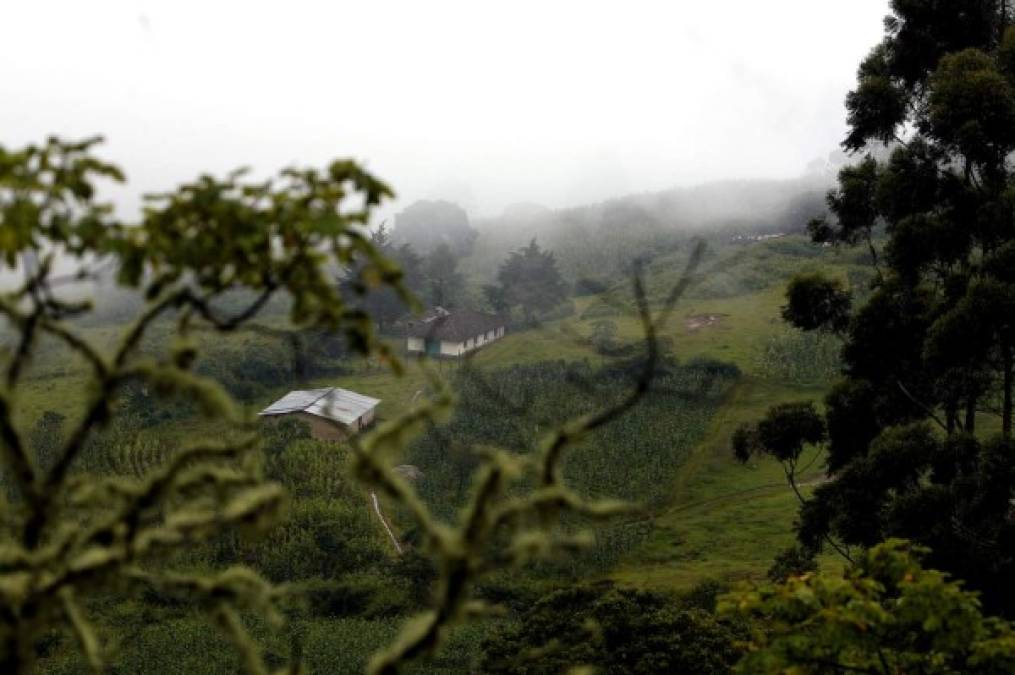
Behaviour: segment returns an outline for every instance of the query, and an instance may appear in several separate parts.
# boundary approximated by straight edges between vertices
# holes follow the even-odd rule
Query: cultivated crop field
[[[713,245],[716,249],[658,337],[665,356],[656,391],[644,403],[576,448],[564,465],[567,482],[585,496],[620,498],[638,509],[607,524],[565,521],[564,528],[593,528],[594,548],[568,560],[496,576],[483,587],[488,596],[521,608],[563,581],[609,579],[627,587],[679,593],[706,583],[762,578],[774,555],[791,543],[797,503],[776,463],[766,459],[744,466],[734,462],[728,442],[731,430],[779,401],[822,399],[835,365],[836,345],[795,334],[779,318],[785,277],[819,263],[847,280],[855,260],[795,239],[745,246]],[[634,313],[628,281],[601,294],[577,298],[573,314],[510,334],[474,354],[466,364],[444,361],[427,366],[451,383],[460,401],[449,422],[424,433],[393,461],[415,465],[424,473],[416,487],[435,513],[451,522],[467,496],[477,447],[527,448],[555,424],[614,399],[633,383],[631,369],[642,353],[641,325]],[[280,455],[266,465],[269,473],[295,490],[288,524],[262,544],[223,541],[210,551],[194,551],[184,563],[198,569],[253,555],[276,581],[305,585],[329,604],[293,610],[315,673],[353,670],[397,631],[405,616],[426,599],[412,591],[426,585],[429,572],[395,556],[362,491],[348,479],[341,449],[306,441],[301,445],[267,439]],[[378,412],[382,422],[408,411],[430,386],[422,365],[406,358],[404,375],[396,377],[385,363],[351,358],[324,348],[306,355],[302,376],[292,376],[286,344],[266,333],[241,333],[206,343],[203,366],[228,384],[250,416],[289,389],[340,386],[383,400]],[[132,638],[120,647],[125,669],[141,651],[164,660],[152,672],[226,671],[232,661],[219,635],[207,632],[199,616],[167,606],[169,621],[146,626],[142,606],[128,603],[98,609],[133,627]],[[191,434],[214,430],[182,402],[151,408],[137,391],[122,404],[138,411],[133,427],[113,427],[93,444],[95,470],[126,470],[155,463]],[[85,366],[55,345],[33,364],[24,388],[23,427],[39,426],[44,414],[84,395],[78,379]],[[455,634],[442,656],[420,672],[455,672],[466,666],[490,623],[481,623]],[[685,263],[679,252],[654,261],[645,273],[654,306]],[[80,664],[71,645],[55,644],[47,661],[50,672],[75,672]],[[399,537],[413,542],[412,519],[382,500]],[[286,642],[255,622],[250,629],[282,660]],[[805,485],[821,478],[822,457],[811,456],[804,473]],[[87,327],[88,335],[99,343],[116,325]],[[328,646],[335,635],[346,635],[338,652]],[[156,329],[150,340],[153,349],[166,335]],[[402,342],[391,336],[389,345],[400,354]],[[821,564],[835,566],[839,562],[827,555]]]

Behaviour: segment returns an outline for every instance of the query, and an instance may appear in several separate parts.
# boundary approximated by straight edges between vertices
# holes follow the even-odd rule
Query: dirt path
[[[403,552],[403,550],[389,523],[383,514],[380,507],[379,500],[375,492],[371,492],[370,495],[374,511],[380,520],[381,523],[388,535],[396,551],[400,556]]]

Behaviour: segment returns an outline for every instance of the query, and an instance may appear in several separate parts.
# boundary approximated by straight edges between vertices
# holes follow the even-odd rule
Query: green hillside
[[[761,576],[777,552],[792,541],[792,524],[797,504],[775,462],[762,461],[746,467],[734,462],[727,441],[737,424],[756,418],[772,403],[791,400],[820,400],[829,382],[822,372],[796,374],[795,365],[835,351],[806,343],[778,318],[785,281],[792,273],[821,267],[844,278],[858,278],[864,271],[851,257],[829,249],[817,249],[799,236],[739,246],[713,241],[709,258],[661,337],[681,363],[705,357],[736,365],[742,373],[709,422],[704,436],[671,471],[666,505],[653,508],[651,535],[607,574],[620,582],[648,588],[680,590],[708,578],[730,579]],[[577,299],[574,315],[536,328],[515,332],[476,353],[470,364],[481,372],[492,373],[509,366],[559,360],[604,363],[610,359],[599,354],[589,340],[601,321],[613,324],[618,342],[637,343],[641,327],[633,312],[629,282],[622,282],[605,294]],[[381,364],[360,362],[346,367],[347,373],[311,378],[300,386],[338,385],[381,399],[380,417],[390,419],[407,410],[426,382],[418,365],[408,360],[405,376],[397,377]],[[33,417],[56,405],[56,399],[79,396],[76,374],[84,367],[56,351],[36,364],[25,391],[25,409]],[[685,262],[680,252],[655,260],[645,273],[651,298],[658,298],[674,283]],[[175,420],[158,428],[158,434],[180,435],[203,425],[200,421]],[[239,335],[230,338],[228,348],[240,351],[262,346],[268,337]],[[291,386],[272,388],[245,405],[251,415]],[[439,362],[437,371],[452,377],[459,366],[453,362]],[[815,460],[808,476],[812,481],[821,475],[821,461]],[[108,328],[94,328],[91,333],[99,341]]]
[[[776,553],[793,541],[792,525],[798,503],[787,487],[780,467],[773,461],[761,461],[745,467],[734,461],[727,442],[737,424],[757,418],[773,403],[792,400],[820,400],[829,384],[827,377],[811,380],[795,377],[794,362],[813,359],[814,344],[797,345],[801,338],[778,317],[786,281],[794,272],[822,268],[844,278],[859,278],[865,270],[850,257],[828,249],[816,249],[802,238],[794,237],[743,246],[719,245],[661,338],[672,341],[673,354],[682,361],[708,357],[736,365],[743,373],[709,423],[707,433],[680,464],[673,466],[668,504],[652,512],[652,535],[607,575],[623,583],[652,589],[683,590],[705,579],[732,579],[762,576]],[[513,364],[565,359],[603,360],[586,342],[600,320],[614,322],[620,340],[636,341],[641,329],[633,313],[627,284],[621,284],[607,294],[579,299],[574,316],[534,329],[514,333],[475,354],[474,365],[487,372]],[[400,380],[382,372],[360,373],[328,381],[385,399],[384,415],[397,414],[423,384],[422,376],[410,369],[408,377]],[[684,261],[679,254],[655,261],[647,273],[650,288],[658,295],[675,282]],[[815,458],[806,479],[814,482],[823,473],[820,458]],[[716,324],[695,328],[695,316],[720,316]],[[772,346],[789,343],[790,351],[772,350]],[[773,353],[783,361],[773,365]]]
[[[690,405],[677,398],[650,399],[627,426],[574,454],[569,472],[581,486],[623,484],[622,497],[649,502],[635,519],[597,527],[598,548],[559,568],[529,576],[502,574],[488,588],[524,603],[570,579],[610,579],[622,585],[655,591],[683,592],[703,582],[763,577],[774,556],[791,543],[797,503],[776,463],[765,460],[744,466],[733,461],[728,438],[737,424],[757,418],[772,403],[793,400],[820,400],[834,371],[837,344],[806,338],[785,326],[779,316],[785,282],[793,273],[821,267],[855,284],[862,282],[864,269],[852,255],[815,247],[797,236],[738,245],[715,239],[698,275],[658,339],[668,355],[680,365],[709,359],[736,367],[740,374],[720,388],[714,401]],[[586,364],[591,373],[618,360],[596,347],[605,322],[615,349],[630,355],[640,351],[641,328],[633,310],[630,280],[623,280],[603,294],[576,298],[572,315],[510,334],[474,354],[469,367],[487,378],[523,377],[528,364],[545,371],[550,363]],[[286,352],[274,337],[260,333],[240,333],[224,339],[199,337],[208,368],[240,370],[240,379],[263,382],[242,405],[250,415],[291,388],[337,385],[382,399],[379,418],[389,420],[410,409],[427,385],[419,364],[408,358],[405,375],[397,378],[384,364],[340,358],[309,378],[272,385],[268,361],[284,361]],[[319,645],[311,666],[326,669],[333,656],[317,638],[332,631],[372,636],[335,662],[358,664],[396,629],[405,613],[404,589],[376,579],[396,560],[379,525],[369,517],[365,493],[345,505],[302,501],[293,518],[310,518],[308,507],[347,521],[374,556],[368,568],[342,574],[343,583],[366,588],[366,617],[314,618],[307,625],[309,644]],[[61,399],[76,400],[84,393],[78,381],[85,365],[55,346],[34,363],[23,389],[23,426],[32,427],[46,410],[58,409]],[[169,405],[164,418],[138,431],[136,445],[142,453],[208,429],[209,424]],[[192,653],[178,654],[167,641],[170,635],[199,631],[197,616],[177,616],[172,630],[154,625],[142,630],[144,652],[162,652],[186,664],[193,655],[218,651],[219,637],[196,637]],[[680,250],[654,260],[643,273],[654,308],[685,268],[685,254]],[[443,658],[426,672],[457,672],[471,658],[472,646],[484,635],[482,623],[456,635]],[[540,406],[562,416],[577,399],[551,387]],[[390,505],[384,505],[400,536],[412,536],[411,522]],[[436,364],[437,371],[454,383],[463,366],[446,360]],[[804,476],[805,485],[821,479],[822,459],[814,456]],[[421,489],[424,496],[449,479],[437,471]],[[89,327],[88,336],[99,343],[114,326]],[[53,672],[77,663],[68,647],[70,661],[52,660]],[[453,495],[437,495],[444,511],[454,506]],[[637,445],[643,455],[631,455],[634,436],[646,436]],[[658,431],[672,428],[671,449]],[[483,410],[464,406],[462,415],[484,415]],[[284,649],[275,637],[261,635],[275,649]],[[138,650],[126,649],[123,663],[129,663]],[[821,563],[834,567],[839,561],[826,555]],[[136,611],[129,605],[116,610],[126,616]],[[156,330],[151,346],[165,338]],[[391,346],[398,352],[402,345],[392,337]],[[212,669],[228,668],[228,659]],[[192,564],[205,565],[200,555]]]

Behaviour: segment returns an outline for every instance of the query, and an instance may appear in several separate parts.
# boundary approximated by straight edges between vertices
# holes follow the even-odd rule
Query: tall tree
[[[379,331],[384,332],[398,319],[409,312],[411,308],[402,295],[389,285],[380,283],[380,277],[366,277],[365,282],[362,267],[370,263],[364,259],[351,266],[347,271],[343,280],[343,287],[354,297],[359,294],[358,305],[372,317],[376,323]],[[422,294],[424,288],[422,268],[422,260],[408,244],[395,245],[385,224],[383,223],[371,235],[370,241],[374,249],[396,265],[397,274],[402,286],[413,293]]]
[[[535,317],[559,305],[567,296],[567,286],[560,275],[553,252],[542,250],[533,238],[528,245],[511,253],[498,270],[498,286],[487,288],[486,293],[489,300],[500,310],[520,307],[527,321],[531,322]]]
[[[398,244],[407,243],[422,254],[426,256],[442,245],[448,246],[457,257],[468,256],[472,251],[478,233],[471,226],[468,215],[464,209],[454,203],[440,200],[434,201],[416,201],[396,215],[393,232],[393,241]]]
[[[425,297],[430,305],[451,308],[457,306],[462,301],[465,288],[464,276],[458,270],[458,258],[449,245],[441,243],[426,256],[423,266],[423,272],[425,291]]]
[[[839,186],[827,196],[830,217],[809,224],[814,241],[865,246],[877,271],[869,302],[852,311],[849,294],[830,280],[811,276],[791,283],[784,318],[803,330],[832,330],[845,336],[843,379],[826,398],[829,480],[803,505],[798,530],[802,542],[815,547],[830,539],[866,547],[888,536],[907,536],[933,548],[932,563],[972,581],[994,607],[1013,607],[1015,562],[1009,514],[1015,462],[1011,446],[1015,376],[1015,187],[1011,157],[1015,151],[1015,34],[1007,4],[993,0],[942,3],[935,0],[893,0],[884,40],[860,63],[857,88],[846,97],[849,131],[843,145],[849,152],[869,151],[862,161],[839,172]],[[976,438],[977,418],[992,413],[1000,418],[1000,438],[987,441]],[[879,159],[870,150],[879,143],[890,146],[888,159]],[[741,450],[757,430],[740,431]],[[762,443],[753,448],[773,455]]]

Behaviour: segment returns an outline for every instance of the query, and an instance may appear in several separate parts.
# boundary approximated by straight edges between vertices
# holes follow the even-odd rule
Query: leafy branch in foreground
[[[189,337],[193,330],[235,331],[249,324],[276,294],[289,298],[291,324],[343,332],[351,347],[363,353],[380,352],[397,369],[398,365],[374,338],[369,316],[348,304],[333,281],[335,268],[357,260],[358,287],[392,286],[411,304],[399,281],[401,273],[372,247],[365,229],[373,209],[392,193],[385,185],[352,162],[336,161],[324,171],[288,169],[272,180],[248,182],[239,171],[220,181],[207,175],[168,194],[150,197],[141,222],[130,226],[115,220],[111,206],[95,200],[99,180],[123,181],[121,171],[91,154],[97,138],[74,143],[54,139],[13,152],[0,147],[0,271],[21,275],[21,284],[0,294],[0,314],[12,349],[0,352],[0,448],[9,503],[3,504],[0,560],[0,670],[17,674],[33,670],[36,640],[44,631],[61,625],[75,635],[93,670],[103,668],[103,647],[88,616],[85,601],[96,594],[154,587],[204,608],[240,649],[245,667],[253,673],[267,670],[237,614],[251,608],[278,622],[273,606],[279,592],[249,570],[237,568],[206,576],[172,573],[163,563],[171,554],[226,529],[262,529],[275,519],[286,499],[280,486],[264,483],[251,452],[256,446],[252,427],[217,383],[190,371],[197,353]],[[159,394],[186,397],[218,427],[214,440],[198,440],[181,449],[151,475],[137,479],[90,475],[78,466],[90,440],[117,415],[116,401],[126,386],[140,382]],[[88,393],[80,410],[62,410],[72,427],[43,464],[34,457],[21,426],[20,394],[31,360],[55,340],[87,363]],[[76,263],[70,280],[91,279],[109,266],[117,269],[117,282],[140,291],[149,304],[113,346],[95,344],[73,321],[90,312],[90,302],[66,300],[55,290],[69,278],[53,274],[58,264]],[[169,325],[176,342],[169,348],[147,345],[146,338],[155,324]]]
[[[281,487],[263,482],[252,426],[217,382],[194,373],[196,331],[227,332],[250,328],[276,295],[288,298],[289,323],[295,327],[343,333],[350,348],[383,357],[400,373],[399,363],[374,338],[371,317],[346,297],[382,284],[390,287],[412,306],[397,269],[373,247],[366,229],[372,209],[391,192],[351,162],[335,162],[326,171],[286,170],[274,181],[248,182],[239,171],[222,181],[206,176],[172,193],[150,197],[141,222],[129,225],[117,221],[110,206],[95,201],[97,181],[124,179],[119,171],[90,154],[98,138],[75,144],[54,139],[16,152],[0,151],[0,257],[6,270],[24,280],[0,296],[0,310],[12,348],[2,353],[3,387],[0,393],[0,424],[6,492],[0,562],[0,661],[7,673],[33,670],[38,637],[55,628],[72,634],[93,670],[102,670],[109,654],[88,612],[91,598],[150,592],[202,608],[237,648],[245,671],[268,672],[242,616],[251,611],[280,629],[283,619],[276,607],[283,593],[249,569],[233,568],[206,575],[173,571],[173,554],[225,531],[262,530],[273,523],[287,500]],[[660,356],[657,338],[698,267],[704,246],[698,245],[679,283],[653,313],[639,274],[634,279],[634,293],[645,336],[645,354],[635,386],[613,404],[550,432],[535,452],[523,455],[488,449],[475,481],[473,497],[456,524],[439,523],[387,461],[421,427],[448,411],[453,396],[434,378],[430,401],[352,445],[357,475],[412,515],[440,566],[435,608],[412,622],[395,645],[375,658],[372,669],[389,673],[434,649],[449,629],[471,615],[493,611],[472,597],[476,582],[498,569],[578,549],[589,542],[585,533],[569,534],[559,518],[567,513],[600,520],[626,508],[616,501],[585,500],[564,485],[560,464],[568,449],[633,408],[650,390]],[[162,396],[186,397],[215,426],[214,437],[167,453],[149,475],[113,476],[92,474],[86,453],[95,437],[119,417],[118,399],[140,385]],[[84,362],[90,387],[80,409],[59,411],[71,429],[39,459],[21,426],[26,418],[21,397],[33,359],[55,342]],[[57,289],[68,281],[98,279],[115,269],[117,283],[138,290],[148,303],[118,340],[97,345],[78,321],[91,311],[91,303],[67,300]],[[336,285],[335,274],[343,270],[355,278]],[[70,275],[53,273],[70,262],[77,267]],[[345,204],[352,197],[362,204],[351,210]]]
[[[654,314],[650,307],[640,274],[634,276],[634,294],[644,335],[645,356],[639,376],[630,391],[613,404],[562,425],[547,434],[534,453],[520,454],[488,449],[474,481],[472,496],[455,526],[439,521],[391,466],[390,457],[403,447],[410,434],[446,413],[452,402],[451,393],[438,381],[434,380],[434,399],[354,445],[355,464],[360,477],[406,509],[422,532],[424,541],[438,561],[439,577],[434,608],[410,621],[393,647],[375,656],[369,668],[374,673],[396,673],[406,663],[433,652],[451,628],[470,617],[496,610],[472,597],[477,581],[497,570],[569,552],[588,545],[588,535],[563,533],[559,527],[562,514],[574,514],[596,519],[611,517],[627,507],[612,500],[586,500],[568,488],[560,475],[564,454],[588,435],[628,412],[650,391],[660,356],[657,338],[691,281],[703,255],[705,245],[698,243],[680,279]],[[514,487],[528,488],[519,493]]]
[[[746,645],[748,651],[734,670],[741,673],[865,673],[876,675],[903,673],[1008,673],[1015,670],[1015,635],[1009,622],[984,616],[976,593],[968,592],[942,572],[920,566],[926,550],[894,538],[863,552],[856,564],[840,575],[812,574],[792,577],[784,583],[743,590],[720,598],[719,614],[751,619],[757,627]]]

